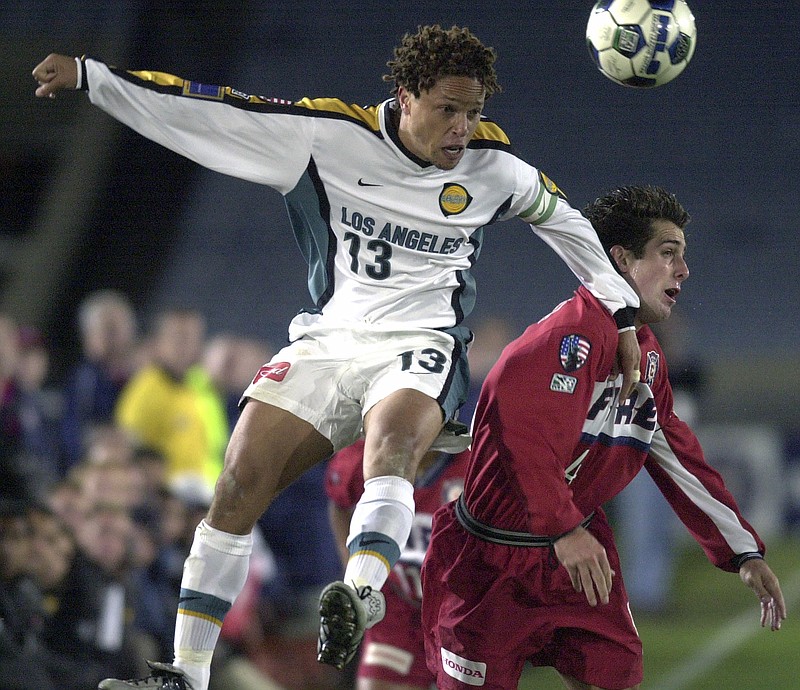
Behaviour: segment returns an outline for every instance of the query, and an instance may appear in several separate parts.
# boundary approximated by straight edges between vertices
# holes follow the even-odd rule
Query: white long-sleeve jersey
[[[525,219],[611,313],[639,303],[636,294],[612,268],[590,223],[561,197],[553,183],[513,153],[507,135],[489,119],[482,119],[461,161],[453,170],[442,170],[417,158],[402,145],[391,115],[392,99],[367,108],[348,104],[336,99],[304,99],[294,102],[244,94],[230,87],[210,86],[158,72],[117,70],[90,58],[83,61],[83,83],[93,103],[144,136],[212,170],[275,188],[284,196],[295,236],[308,265],[308,286],[316,308],[295,318],[289,337],[297,337],[309,326],[369,324],[390,329],[415,327],[446,328],[457,326],[473,307],[476,292],[471,270],[480,252],[485,227],[516,215]]]

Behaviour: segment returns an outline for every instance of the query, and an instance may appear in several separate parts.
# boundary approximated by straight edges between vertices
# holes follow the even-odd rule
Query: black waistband
[[[519,531],[507,530],[493,527],[481,522],[471,515],[467,508],[463,494],[461,494],[455,504],[455,513],[459,522],[467,532],[483,540],[498,544],[522,547],[550,547],[561,535],[555,537],[541,536]],[[594,515],[594,511],[581,522],[581,527],[588,527]]]

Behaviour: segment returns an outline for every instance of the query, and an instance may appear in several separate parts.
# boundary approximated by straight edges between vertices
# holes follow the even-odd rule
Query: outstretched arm
[[[35,67],[32,73],[39,85],[35,92],[35,96],[54,98],[57,91],[64,89],[76,89],[78,84],[78,66],[75,58],[54,53],[49,55]]]
[[[591,224],[580,212],[573,208],[554,190],[546,189],[541,177],[539,195],[535,204],[520,215],[523,220],[530,223],[535,232],[562,258],[570,269],[613,315],[619,330],[617,357],[618,365],[623,374],[623,382],[620,399],[627,400],[640,378],[640,350],[634,328],[639,299],[635,291],[613,267]]]
[[[52,97],[61,89],[86,89],[90,102],[138,133],[209,169],[260,184],[265,184],[285,194],[294,187],[306,169],[311,153],[315,126],[312,118],[283,116],[305,114],[303,107],[285,103],[277,104],[258,96],[249,96],[231,87],[204,84],[161,72],[149,70],[134,71],[115,68],[90,58],[79,59],[52,53],[33,69],[33,75],[39,84],[35,94],[40,97]]]
[[[757,596],[761,604],[761,627],[768,627],[772,630],[779,630],[782,622],[787,616],[786,607],[778,578],[762,558],[752,558],[742,563],[739,569],[739,573],[742,580]]]

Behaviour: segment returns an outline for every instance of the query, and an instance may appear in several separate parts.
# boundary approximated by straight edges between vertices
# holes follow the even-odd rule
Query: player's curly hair
[[[643,258],[645,246],[653,235],[652,221],[659,219],[669,220],[682,229],[690,222],[690,216],[674,195],[660,187],[654,186],[623,186],[599,197],[585,207],[583,213],[592,224],[606,252],[613,246],[618,245],[633,252],[637,258]]]
[[[431,89],[440,78],[448,76],[464,76],[476,79],[486,89],[486,98],[501,90],[494,67],[496,56],[494,49],[486,46],[468,29],[454,26],[447,30],[437,25],[419,26],[416,34],[406,33],[400,45],[394,49],[394,59],[386,62],[391,72],[383,77],[384,81],[394,82],[393,95],[401,85],[418,98],[423,91]]]

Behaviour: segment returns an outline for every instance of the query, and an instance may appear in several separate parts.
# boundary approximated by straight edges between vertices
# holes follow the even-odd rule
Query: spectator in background
[[[19,357],[16,370],[16,378],[20,391],[20,417],[22,425],[23,445],[25,450],[40,467],[39,475],[47,488],[51,487],[59,477],[59,457],[60,451],[59,428],[62,412],[62,397],[60,391],[46,386],[50,363],[50,354],[43,334],[36,328],[22,325],[19,329]]]
[[[160,312],[156,317],[151,337],[152,361],[141,368],[124,387],[117,403],[115,414],[118,425],[132,434],[136,443],[151,447],[163,454],[166,460],[167,482],[189,483],[204,488],[210,498],[218,472],[220,462],[213,444],[214,433],[213,422],[206,416],[201,397],[189,380],[190,372],[200,361],[204,345],[206,324],[203,315],[192,309],[170,308]]]
[[[131,604],[127,589],[127,569],[131,531],[130,519],[123,508],[105,504],[96,504],[91,507],[85,516],[75,541],[76,547],[66,554],[68,562],[60,579],[47,581],[48,611],[42,630],[42,642],[47,649],[84,669],[95,684],[109,673],[134,674],[142,670],[137,663],[137,650],[133,645],[132,630],[126,618],[127,608]]]
[[[115,290],[99,290],[88,295],[79,306],[77,321],[81,339],[82,359],[69,374],[64,389],[64,407],[61,432],[62,442],[61,476],[66,476],[67,471],[82,459],[88,431],[96,425],[113,422],[116,400],[136,367],[137,322],[134,310],[127,296]]]
[[[19,341],[16,321],[4,314],[0,314],[0,489],[5,495],[19,497],[27,493],[27,484],[23,471],[17,466],[22,448],[22,424],[19,414],[20,391],[15,379],[15,375],[19,359]]]
[[[41,431],[43,423],[35,409],[31,408],[30,401],[19,380],[19,371],[22,354],[19,328],[16,320],[7,315],[0,314],[0,495],[32,501],[41,499],[47,487],[56,480],[48,470],[50,458],[38,456],[37,451],[41,450],[37,431]]]
[[[33,549],[33,536],[26,502],[18,499],[0,498],[0,669],[2,673],[2,686],[4,690],[53,690],[57,687],[66,690],[77,690],[66,674],[56,655],[48,653],[41,641],[42,616],[43,612],[41,593],[29,572]]]
[[[226,395],[226,391],[216,378],[214,370],[209,367],[206,355],[208,348],[204,343],[203,352],[199,361],[188,369],[185,376],[186,384],[195,392],[200,415],[204,421],[204,426],[208,444],[206,474],[209,479],[215,479],[222,470],[225,451],[232,429],[229,424]]]
[[[40,648],[35,622],[39,619],[39,602],[36,591],[25,577],[25,565],[30,557],[30,528],[23,509],[17,507],[21,502],[0,498],[0,666],[2,670],[4,687],[22,690],[37,688],[48,690],[55,688],[52,678],[40,665],[38,655]]]
[[[30,571],[43,596],[41,609],[43,614],[39,635],[43,637],[53,619],[57,617],[65,596],[71,593],[64,590],[77,553],[77,545],[71,529],[49,508],[37,504],[30,509],[29,518],[32,529],[32,548],[30,562]],[[85,690],[97,682],[99,670],[94,664],[87,664],[86,660],[77,656],[60,654],[46,647],[43,639],[41,654],[48,654],[50,661],[48,666],[54,670],[53,676],[58,680],[58,687],[62,689]]]

